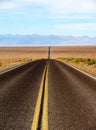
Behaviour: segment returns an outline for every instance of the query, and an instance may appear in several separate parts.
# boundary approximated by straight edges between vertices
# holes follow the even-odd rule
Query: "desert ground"
[[[48,56],[48,47],[42,46],[44,47],[0,47],[0,59],[16,58],[47,58]],[[73,57],[71,58],[77,58],[79,57],[82,58],[80,57],[85,58],[83,57],[88,58],[96,58],[96,46],[54,46],[56,47],[51,47],[51,58],[67,57],[69,58]]]
[[[47,53],[48,47],[0,47],[0,59],[15,58],[47,58]]]
[[[83,58],[96,58],[96,46],[60,46],[62,47],[59,46],[57,47],[52,47],[51,50],[51,55],[53,58],[57,58],[61,57],[66,58],[66,57],[71,58],[80,58],[78,57]]]
[[[23,64],[21,63],[28,61],[32,59],[32,60],[37,59],[48,58],[48,47],[46,46],[36,47],[35,45],[34,47],[30,46],[31,47],[0,47],[0,71],[2,71],[6,69],[6,68],[13,67],[19,64]],[[96,46],[52,46],[50,50],[51,53],[50,54],[51,59],[62,58],[88,58],[95,59],[96,62]],[[81,69],[87,72],[91,73],[91,74],[96,76],[96,63],[92,65],[88,65],[85,63],[79,63],[79,64],[75,62],[71,62],[73,61],[69,62],[74,65],[80,69]]]

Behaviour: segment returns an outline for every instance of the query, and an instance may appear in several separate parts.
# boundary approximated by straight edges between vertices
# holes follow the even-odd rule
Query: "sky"
[[[0,0],[0,34],[28,34],[33,34],[48,35],[52,34],[57,35],[62,35],[85,36],[89,36],[93,37],[96,36],[96,0]]]

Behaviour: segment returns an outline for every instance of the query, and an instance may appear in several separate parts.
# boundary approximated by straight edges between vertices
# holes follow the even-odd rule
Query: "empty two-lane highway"
[[[32,62],[12,70],[11,71],[0,74],[0,130],[56,130],[96,130],[96,79],[88,76],[63,63],[59,61],[53,60],[48,60],[44,59],[46,60],[42,60],[34,61]]]

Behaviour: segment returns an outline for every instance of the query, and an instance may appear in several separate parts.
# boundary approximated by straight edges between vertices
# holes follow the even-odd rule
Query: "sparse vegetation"
[[[80,64],[95,65],[96,63],[96,59],[88,58],[58,58],[60,59],[68,62],[72,62]]]
[[[32,61],[32,59],[30,58],[15,58],[11,59],[0,59],[0,68],[12,65],[25,62]]]

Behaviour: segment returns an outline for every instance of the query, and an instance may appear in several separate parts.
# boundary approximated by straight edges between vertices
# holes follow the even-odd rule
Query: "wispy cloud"
[[[96,30],[96,23],[71,23],[67,24],[68,23],[64,24],[58,24],[54,25],[54,29],[59,30],[57,31],[62,30],[64,30],[64,34],[69,34],[70,31],[70,34],[77,35],[77,36],[82,35],[80,36],[84,35],[87,35],[88,32],[90,36],[96,36],[95,34]]]
[[[20,4],[21,1],[22,3],[22,8],[24,4],[25,7],[25,3],[29,4],[28,3],[37,5],[41,5],[43,6],[49,11],[56,13],[64,13],[62,14],[71,13],[75,13],[73,12],[78,13],[86,12],[84,13],[92,12],[96,11],[96,4],[95,0],[66,0],[68,1],[64,0],[1,0],[0,3],[0,8],[10,8]]]
[[[90,28],[96,30],[96,23],[70,23],[68,24],[60,24],[54,25],[54,27],[60,29],[61,28],[66,29],[70,29],[68,28],[75,30],[73,29],[79,28],[81,30],[89,29]]]
[[[41,5],[40,4],[44,5],[47,9],[53,12],[60,13],[69,13],[76,12],[74,13],[78,12],[76,13],[85,12],[91,12],[96,11],[96,4],[94,0],[66,0],[68,1],[64,0],[21,0],[19,1],[25,2],[29,3],[28,2],[36,4],[37,4]]]
[[[16,8],[17,6],[15,2],[11,0],[0,0],[0,9],[7,9]]]
[[[84,14],[74,14],[72,15],[54,15],[46,16],[50,19],[77,19],[81,20],[86,19],[92,19],[94,17],[92,15]]]

